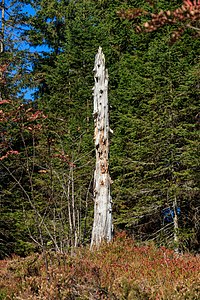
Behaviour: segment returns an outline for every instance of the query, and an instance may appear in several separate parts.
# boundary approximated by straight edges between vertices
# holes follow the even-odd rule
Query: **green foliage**
[[[199,145],[199,85],[200,81],[199,64],[200,41],[191,29],[187,29],[177,43],[171,44],[171,33],[175,30],[171,24],[156,32],[136,34],[134,27],[146,21],[147,16],[137,17],[132,23],[119,17],[117,13],[120,9],[141,8],[148,11],[173,9],[179,6],[181,1],[158,1],[153,5],[148,1],[96,1],[92,0],[72,1],[24,1],[30,4],[37,10],[35,16],[27,17],[20,14],[18,21],[26,22],[27,26],[23,31],[30,45],[36,47],[40,45],[47,46],[48,51],[40,53],[29,53],[22,51],[13,50],[12,54],[5,53],[10,61],[9,70],[16,70],[15,77],[10,71],[6,84],[1,85],[2,95],[5,99],[15,97],[21,87],[36,87],[35,99],[32,104],[32,108],[40,111],[48,117],[42,121],[35,120],[35,125],[41,125],[40,129],[29,130],[30,123],[26,118],[25,113],[28,107],[24,106],[17,112],[19,123],[14,123],[9,119],[7,128],[4,122],[1,128],[8,130],[8,136],[12,141],[12,147],[19,151],[20,155],[3,161],[7,169],[1,167],[0,174],[2,181],[1,204],[4,208],[5,219],[11,220],[2,225],[5,242],[1,251],[5,256],[14,252],[25,254],[33,249],[54,249],[62,252],[70,250],[75,245],[89,242],[93,215],[92,183],[94,164],[93,125],[92,112],[93,107],[92,90],[94,83],[92,72],[95,54],[101,45],[105,54],[109,77],[110,124],[113,131],[110,144],[110,171],[113,182],[112,190],[114,221],[116,228],[125,228],[139,240],[154,239],[160,244],[173,245],[173,223],[164,224],[162,213],[163,208],[167,206],[172,207],[176,198],[181,211],[179,218],[179,239],[183,249],[198,250],[199,244]],[[30,64],[32,70],[26,71]]]

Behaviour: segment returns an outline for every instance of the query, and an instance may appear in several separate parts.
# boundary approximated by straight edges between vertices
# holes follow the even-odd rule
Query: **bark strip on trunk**
[[[94,89],[94,110],[93,115],[95,128],[94,135],[96,154],[96,166],[94,174],[94,188],[93,192],[94,200],[94,221],[93,226],[91,243],[91,247],[94,245],[98,246],[102,241],[111,241],[112,237],[112,202],[110,193],[110,189],[111,179],[109,173],[109,165],[108,161],[109,153],[109,134],[110,130],[109,123],[108,100],[108,72],[105,68],[105,57],[100,46],[98,52],[95,58],[94,73],[95,84]]]

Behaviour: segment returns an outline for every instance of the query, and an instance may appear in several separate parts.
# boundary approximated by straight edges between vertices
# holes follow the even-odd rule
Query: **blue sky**
[[[44,46],[30,47],[27,43],[23,42],[25,43],[21,43],[20,46],[21,50],[27,49],[28,51],[35,52],[44,52],[42,51],[48,52],[49,50],[48,46]],[[34,100],[33,98],[33,94],[35,90],[36,89],[25,89],[21,91],[26,94],[23,95],[25,96],[23,97],[27,100]],[[32,5],[24,5],[23,12],[25,13],[29,16],[34,16],[35,14],[35,10],[30,6]]]
[[[25,6],[23,10],[23,11],[29,15],[35,15],[35,11],[29,4]]]
[[[30,89],[23,89],[22,92],[25,93],[24,96],[25,99],[28,100],[34,100],[33,98],[33,94],[35,90],[36,89],[32,89],[28,88]],[[30,5],[26,5],[23,10],[27,15],[31,16],[35,15],[35,11]],[[34,53],[36,49],[35,48],[33,49],[26,44],[24,42],[24,46],[22,43],[21,46],[22,50],[26,49],[30,51],[34,51]],[[44,51],[43,49],[39,49],[39,51]]]
[[[49,46],[41,46],[33,47],[29,45],[26,41],[22,42],[22,40],[20,43],[16,43],[16,46],[18,50],[26,50],[32,52],[47,52],[51,50],[47,47]],[[20,31],[17,28],[9,27],[9,25],[5,25],[5,35],[6,33],[8,37],[9,36],[14,39],[18,36]],[[12,5],[11,0],[5,0],[5,18],[6,18],[10,15],[8,14],[12,14],[12,10],[13,6]],[[34,16],[35,14],[35,10],[30,6],[32,5],[26,5],[24,4],[22,11],[23,12],[27,14],[29,16]],[[24,94],[24,99],[29,100],[33,100],[33,94],[35,90],[33,89],[26,89],[21,91],[26,94]],[[1,18],[0,16],[0,18],[0,29],[2,25]]]

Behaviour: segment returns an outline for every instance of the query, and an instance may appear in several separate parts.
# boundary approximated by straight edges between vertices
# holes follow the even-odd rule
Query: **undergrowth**
[[[126,299],[130,300],[139,299],[143,300],[148,299],[172,299],[181,300],[183,299],[200,300],[200,257],[189,254],[177,255],[173,251],[163,247],[157,248],[153,245],[148,245],[138,246],[124,234],[120,234],[112,243],[104,244],[98,249],[91,251],[86,247],[79,249],[72,255],[53,253],[48,253],[41,255],[35,254],[26,258],[20,258],[16,257],[11,260],[1,261],[0,296],[0,300],[6,299],[29,300],[54,300],[65,299],[63,300],[84,299],[96,300],[101,299],[121,300]]]

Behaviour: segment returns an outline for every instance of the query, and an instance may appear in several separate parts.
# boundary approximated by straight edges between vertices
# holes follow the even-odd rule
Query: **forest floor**
[[[124,235],[120,234],[111,244],[104,244],[97,250],[90,251],[87,247],[80,248],[75,251],[74,255],[60,254],[53,252],[49,252],[45,254],[34,254],[25,258],[14,257],[11,259],[0,261],[0,299],[37,300],[59,300],[88,299],[92,300],[105,299],[121,300],[126,299],[130,300],[139,299],[153,299],[157,300],[162,299],[183,299],[200,300],[200,256],[195,256],[191,254],[178,255],[171,250],[164,247],[157,248],[154,244],[146,245],[138,245]]]

